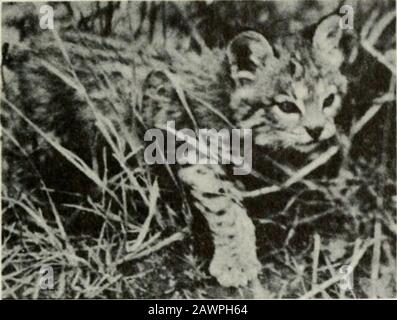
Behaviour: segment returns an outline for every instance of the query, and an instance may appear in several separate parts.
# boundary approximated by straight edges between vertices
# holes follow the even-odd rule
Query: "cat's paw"
[[[256,256],[255,252],[250,254],[246,251],[243,251],[239,254],[231,252],[225,248],[222,250],[216,250],[209,269],[211,275],[215,277],[222,286],[229,287],[246,287],[250,282],[258,279],[258,275],[261,269],[261,265]]]

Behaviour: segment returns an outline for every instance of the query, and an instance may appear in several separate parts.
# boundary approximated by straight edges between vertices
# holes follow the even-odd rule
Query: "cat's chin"
[[[322,143],[320,142],[311,142],[307,143],[297,144],[293,146],[293,149],[299,152],[304,153],[310,153],[319,147]]]
[[[335,136],[330,137],[330,138],[316,142],[312,142],[303,144],[298,144],[294,146],[294,149],[299,152],[306,154],[311,153],[314,151],[318,151],[324,149],[325,149],[333,145],[337,144],[337,140],[336,136]]]
[[[295,150],[302,153],[306,154],[311,152],[317,148],[319,144],[317,143],[311,143],[309,144],[304,144],[296,145],[292,148]]]

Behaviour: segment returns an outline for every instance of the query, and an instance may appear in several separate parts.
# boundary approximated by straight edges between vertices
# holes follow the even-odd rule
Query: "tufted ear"
[[[321,21],[317,27],[314,33],[313,40],[313,46],[314,50],[319,57],[328,63],[333,64],[337,66],[341,65],[344,57],[342,51],[339,46],[342,35],[342,29],[340,26],[340,17],[336,15],[332,15]]]
[[[230,65],[231,75],[237,84],[242,84],[246,81],[254,80],[257,68],[264,65],[269,58],[274,56],[273,49],[263,35],[253,31],[247,31],[241,33],[232,39],[227,48],[227,58]]]

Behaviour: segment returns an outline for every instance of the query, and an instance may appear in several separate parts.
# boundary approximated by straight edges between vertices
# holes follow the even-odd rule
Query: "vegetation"
[[[208,2],[187,3],[165,2],[138,3],[134,2],[83,3],[75,2],[53,4],[59,29],[52,34],[63,56],[68,73],[50,70],[66,83],[68,90],[78,90],[94,121],[95,131],[102,147],[94,153],[82,152],[78,147],[70,149],[61,132],[51,131],[59,119],[46,108],[28,104],[44,83],[30,83],[37,91],[26,90],[23,97],[14,100],[12,92],[17,81],[7,70],[7,61],[13,57],[6,44],[17,40],[9,36],[9,31],[17,31],[19,42],[29,44],[30,37],[39,33],[37,8],[29,3],[3,4],[2,135],[2,298],[23,298],[250,298],[258,296],[256,288],[236,289],[221,288],[207,272],[210,253],[197,250],[206,239],[194,237],[190,229],[201,235],[200,223],[193,219],[184,193],[176,194],[172,171],[164,167],[161,175],[154,175],[141,160],[142,146],[132,125],[119,113],[111,121],[99,109],[76,74],[62,39],[62,31],[66,29],[136,41],[137,45],[154,43],[181,48],[203,55],[205,51],[221,48],[239,31],[248,28],[268,31],[293,32],[318,21],[324,15],[337,10],[344,2],[337,3],[305,1],[257,2]],[[344,156],[340,171],[331,179],[321,180],[312,178],[310,174],[333,159],[338,150],[330,149],[298,172],[285,168],[286,180],[280,185],[258,189],[247,193],[246,199],[268,199],[279,191],[289,191],[287,206],[268,212],[264,212],[254,219],[258,230],[259,257],[263,266],[261,278],[262,297],[281,298],[378,298],[395,297],[397,288],[396,253],[397,220],[396,211],[395,53],[395,1],[374,2],[369,1],[352,1],[355,12],[354,29],[348,44],[355,54],[346,66],[350,86],[345,108],[349,115],[342,139]],[[50,265],[54,270],[54,290],[42,290],[39,285],[39,269]],[[344,290],[340,285],[344,275],[339,269],[347,264],[353,268],[353,290]],[[138,110],[141,88],[136,85],[129,99],[131,110]],[[36,123],[35,112],[41,112],[46,123]],[[183,90],[175,83],[176,91],[183,95]],[[171,182],[158,181],[166,175]],[[114,106],[117,110],[118,100],[114,97]]]

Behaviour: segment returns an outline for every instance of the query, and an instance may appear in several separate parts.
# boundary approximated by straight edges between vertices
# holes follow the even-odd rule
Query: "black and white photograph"
[[[1,2],[1,298],[6,300],[35,299],[164,299],[168,300],[379,299],[397,299],[396,81],[396,0],[384,0],[178,1],[22,1]],[[153,304],[146,313],[179,317],[182,309],[164,309]],[[248,313],[242,301],[232,308],[235,315]],[[223,304],[217,310],[197,309],[198,314],[225,312]]]

